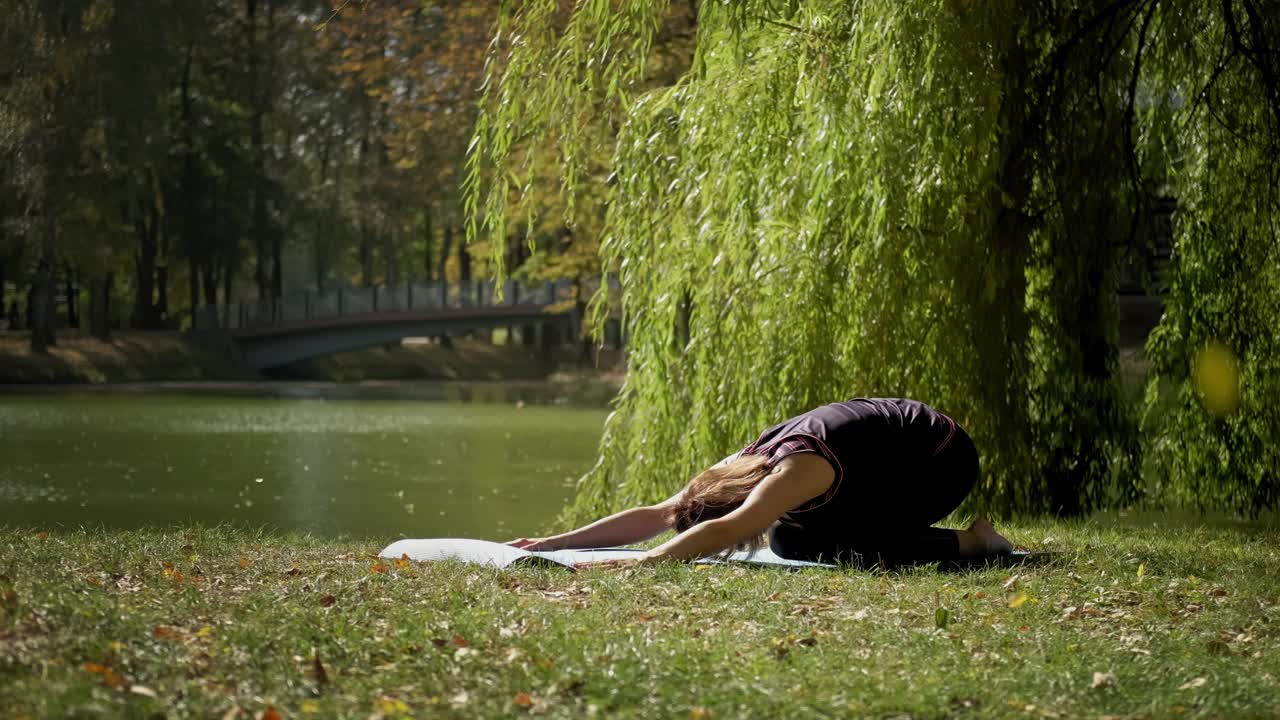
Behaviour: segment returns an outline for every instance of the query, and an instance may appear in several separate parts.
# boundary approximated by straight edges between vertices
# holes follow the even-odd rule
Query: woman
[[[968,434],[947,416],[916,400],[861,398],[825,405],[768,428],[747,447],[694,477],[681,491],[659,504],[628,509],[570,532],[548,538],[515,540],[512,545],[532,550],[617,546],[647,540],[673,527],[679,534],[645,554],[642,562],[694,559],[735,549],[758,549],[766,542],[783,558],[890,566],[1011,552],[1013,546],[985,519],[975,520],[965,531],[930,527],[956,509],[977,480],[979,466],[977,452]]]

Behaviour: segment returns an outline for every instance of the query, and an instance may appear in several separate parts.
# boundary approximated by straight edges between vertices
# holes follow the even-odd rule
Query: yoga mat
[[[410,560],[423,561],[455,560],[459,562],[503,568],[522,565],[560,566],[572,569],[579,563],[606,560],[640,558],[645,550],[624,548],[610,548],[532,552],[496,542],[474,539],[440,538],[436,539],[407,539],[394,542],[380,552],[380,557],[398,559],[407,556]],[[792,568],[815,567],[835,568],[835,564],[790,560],[777,556],[766,547],[752,554],[737,551],[725,561],[718,558],[705,558],[695,562],[715,564],[728,563]],[[942,563],[942,567],[957,569],[984,567],[989,564],[998,565],[1020,564],[1030,559],[1042,557],[1042,553],[1032,554],[1026,551],[1016,551],[1011,555],[976,558],[960,562]]]

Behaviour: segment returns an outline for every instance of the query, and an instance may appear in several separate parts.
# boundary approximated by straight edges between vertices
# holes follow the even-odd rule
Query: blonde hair
[[[740,455],[729,462],[705,470],[692,478],[682,492],[679,500],[672,509],[672,521],[677,532],[683,532],[699,523],[725,516],[742,505],[755,487],[769,474],[771,469],[767,458],[759,455]],[[764,534],[760,534],[742,540],[726,551],[741,550],[757,551],[764,545]]]

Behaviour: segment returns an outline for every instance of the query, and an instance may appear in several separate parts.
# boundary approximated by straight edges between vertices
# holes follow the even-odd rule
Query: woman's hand
[[[552,548],[547,547],[548,544],[546,538],[521,538],[504,543],[516,548],[531,551],[547,550]]]

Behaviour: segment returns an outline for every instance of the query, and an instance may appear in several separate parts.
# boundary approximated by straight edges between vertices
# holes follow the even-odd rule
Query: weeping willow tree
[[[1140,494],[1138,417],[1122,399],[1117,374],[1117,267],[1123,255],[1151,240],[1149,200],[1157,183],[1172,184],[1183,199],[1176,232],[1180,258],[1169,315],[1154,346],[1159,376],[1175,382],[1180,400],[1170,416],[1150,420],[1160,466],[1173,484],[1202,471],[1214,449],[1277,434],[1277,417],[1245,400],[1231,420],[1208,420],[1191,383],[1186,352],[1210,336],[1244,349],[1245,377],[1274,371],[1260,338],[1276,315],[1274,182],[1258,184],[1275,130],[1274,81],[1238,48],[1232,62],[1208,59],[1249,32],[1267,33],[1260,20],[1232,18],[1233,0],[1208,10],[1197,0],[1077,0],[1054,4],[949,0],[744,0],[700,5],[694,61],[677,83],[656,89],[645,84],[645,60],[670,7],[654,0],[530,0],[505,9],[470,159],[469,192],[473,236],[503,239],[542,167],[557,164],[567,208],[592,184],[607,183],[602,261],[619,276],[631,358],[627,382],[605,429],[599,462],[582,480],[573,514],[588,515],[665,496],[700,467],[747,443],[762,426],[822,403],[851,396],[909,396],[929,401],[970,429],[982,451],[984,473],[970,506],[997,512],[1076,514]],[[1248,289],[1216,287],[1217,262],[1234,257]],[[607,180],[587,168],[603,142],[613,154]],[[1240,458],[1213,477],[1242,486],[1275,471],[1239,478]],[[1194,109],[1177,103],[1202,87],[1207,98]],[[1190,450],[1187,434],[1210,432],[1203,448]],[[1203,314],[1205,285],[1214,295],[1215,316]],[[1254,59],[1275,53],[1254,39]],[[1266,260],[1272,272],[1255,274],[1250,263]]]

